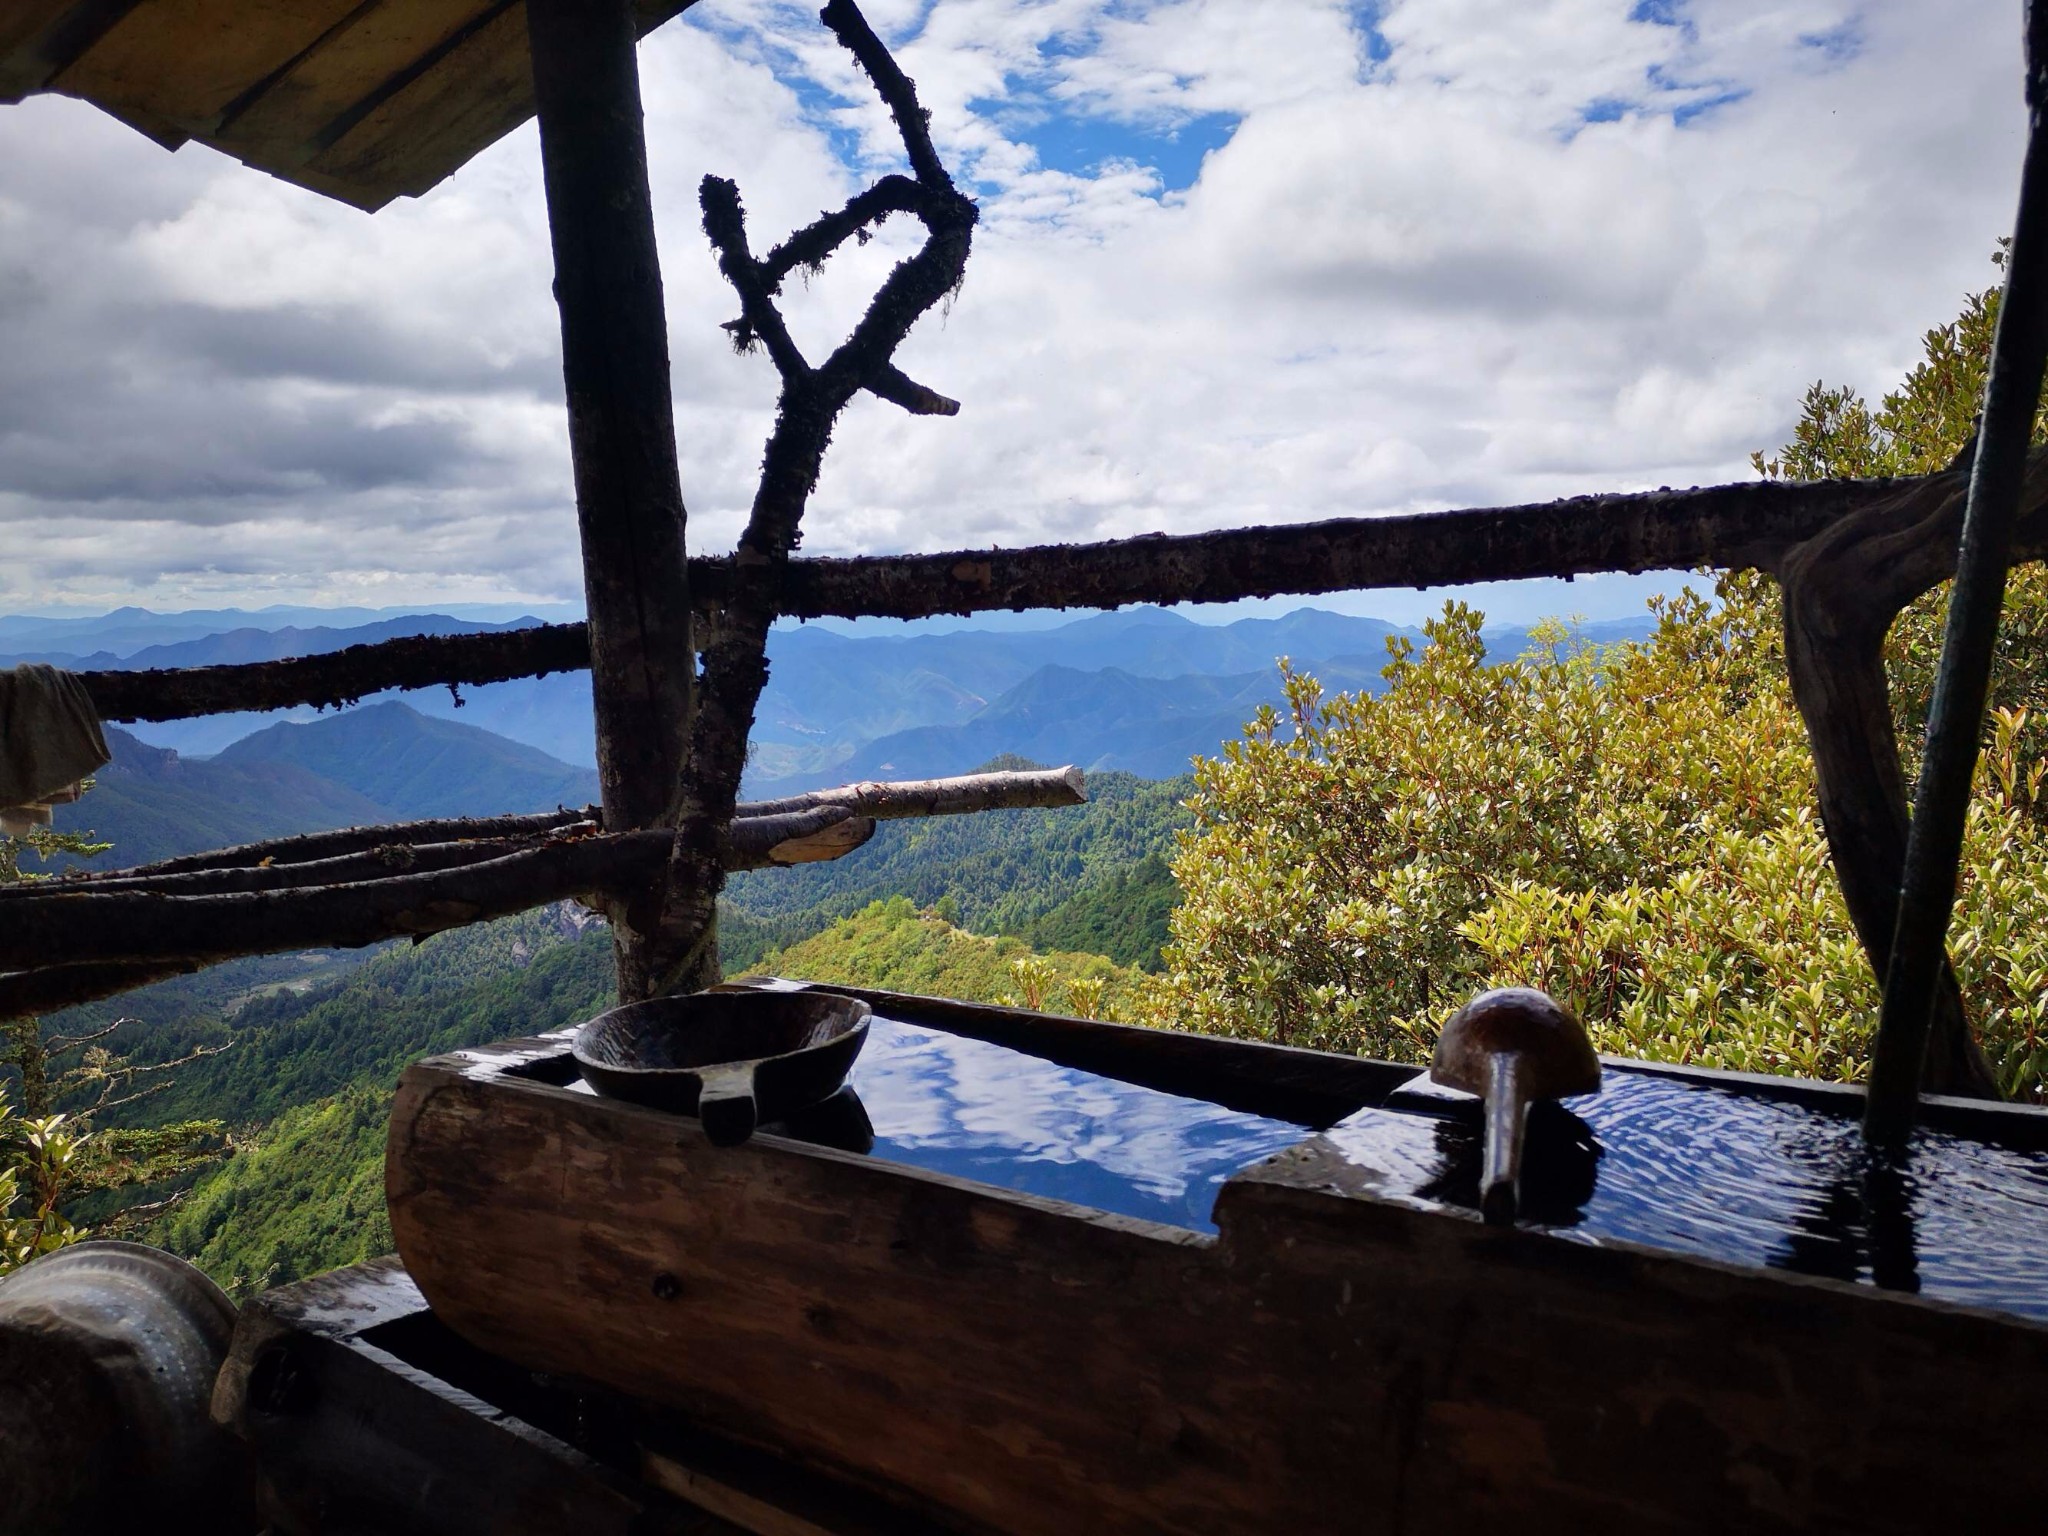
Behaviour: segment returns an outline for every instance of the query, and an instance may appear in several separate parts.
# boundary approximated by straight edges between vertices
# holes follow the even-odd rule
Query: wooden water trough
[[[1212,1232],[1032,1192],[1028,1163],[992,1162],[978,1179],[915,1165],[916,1152],[848,1150],[769,1129],[741,1147],[713,1147],[691,1119],[599,1097],[579,1085],[565,1033],[435,1057],[407,1071],[389,1134],[388,1199],[402,1257],[434,1322],[497,1360],[614,1398],[862,1497],[937,1529],[1015,1534],[1460,1531],[1511,1520],[1530,1530],[1640,1531],[2025,1529],[2048,1493],[2030,1445],[2048,1408],[2048,1332],[2031,1273],[1960,1302],[1888,1288],[1879,1221],[1856,1227],[1869,1266],[1731,1261],[1677,1241],[1583,1240],[1574,1223],[1601,1211],[1600,1178],[1629,1159],[1629,1125],[1598,1126],[1592,1182],[1535,1198],[1518,1228],[1484,1226],[1471,1189],[1406,1181],[1407,1164],[1463,1122],[1408,1067],[884,993],[863,992],[879,1028],[1054,1065],[1088,1086],[1285,1123],[1284,1145],[1220,1182]],[[1609,1062],[1609,1074],[1694,1103],[1710,1136],[1715,1107],[1791,1105],[1855,1139],[1856,1090]],[[2048,1148],[2048,1114],[1929,1100],[1930,1131],[2027,1159]],[[1569,1139],[1530,1151],[1566,1187],[1579,1180]],[[605,1454],[660,1482],[629,1429]],[[1143,1118],[1121,1099],[1100,1131]]]

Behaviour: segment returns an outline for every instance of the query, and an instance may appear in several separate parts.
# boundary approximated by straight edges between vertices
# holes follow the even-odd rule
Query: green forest
[[[1451,602],[1420,645],[1392,638],[1383,693],[1332,692],[1282,659],[1286,699],[1176,781],[1093,775],[1087,806],[884,824],[869,845],[838,862],[735,877],[720,911],[725,968],[932,993],[1421,1061],[1450,1009],[1488,984],[1537,984],[1580,1011],[1603,1050],[1672,1061],[1853,1080],[1862,1070],[1878,986],[1849,926],[1816,818],[1812,761],[1785,680],[1776,593],[1764,577],[1702,575],[1693,591],[1656,604],[1649,639],[1595,647],[1554,623],[1519,658],[1488,660],[1478,612]],[[612,986],[609,936],[580,908],[558,907],[363,955],[306,954],[243,962],[44,1021],[0,1051],[0,1271],[89,1229],[135,1231],[191,1256],[241,1293],[353,1260],[389,1243],[380,1200],[383,1124],[398,1073],[423,1053],[570,1026],[606,1006]],[[2043,723],[2048,709],[2048,574],[2032,566],[2014,576],[1951,945],[1979,1034],[2009,1095],[2039,1102],[2048,1070],[2048,883],[2044,883]],[[1921,364],[1877,405],[1819,383],[1808,393],[1794,441],[1756,462],[1759,474],[1805,479],[1944,468],[1971,432],[1997,300],[1982,293],[1925,337]],[[1889,654],[1901,741],[1916,743],[1942,624],[1939,592],[1901,618]],[[0,843],[0,872],[13,876],[18,849]]]

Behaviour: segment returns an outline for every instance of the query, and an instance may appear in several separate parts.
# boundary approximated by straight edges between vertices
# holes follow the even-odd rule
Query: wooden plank
[[[266,1293],[250,1303],[215,1397],[215,1415],[257,1446],[264,1475],[266,1514],[283,1532],[430,1531],[439,1536],[491,1531],[782,1536],[946,1536],[944,1531],[752,1448],[717,1439],[680,1416],[655,1414],[627,1399],[543,1377],[477,1350],[441,1326],[398,1261],[385,1257]]]
[[[376,206],[396,195],[420,195],[536,113],[525,5],[499,4],[452,47],[418,72],[379,91],[344,114],[332,141],[307,163],[311,171],[376,196]],[[685,9],[691,0],[657,0],[630,8],[638,36]]]
[[[0,104],[11,104],[45,87],[49,80],[89,47],[134,5],[138,0],[11,0],[0,8]]]
[[[1138,1532],[1465,1532],[1491,1524],[1601,1531],[2025,1528],[2048,1497],[2048,1472],[2029,1440],[2048,1405],[2048,1327],[1815,1277],[1740,1268],[1622,1244],[1597,1247],[1378,1200],[1369,1177],[1318,1136],[1226,1185],[1214,1240],[763,1135],[740,1149],[711,1149],[692,1122],[507,1075],[560,1047],[531,1042],[422,1063],[407,1072],[392,1119],[387,1194],[402,1253],[440,1318],[485,1348],[542,1370],[602,1379],[734,1436],[918,1500],[930,1518],[1029,1536]]]
[[[197,135],[209,134],[235,100],[294,59],[352,12],[360,0],[149,0],[131,10],[50,83],[52,89],[84,98],[118,114],[139,114]]]
[[[425,1304],[398,1262],[388,1258],[269,1292],[247,1305],[216,1387],[214,1414],[249,1442],[259,1462],[260,1510],[275,1530],[295,1536],[374,1531],[385,1536],[676,1536],[736,1536],[740,1528],[655,1493],[555,1437],[404,1360],[363,1337],[423,1317]]]
[[[34,40],[60,16],[72,7],[73,0],[11,0],[10,4],[0,8],[0,70],[4,70],[11,56]]]
[[[387,95],[373,97],[350,112],[339,136],[305,163],[316,173],[375,194],[379,204],[397,195],[418,195],[445,178],[456,167],[534,115],[534,108],[524,5],[499,5],[454,47]]]
[[[535,112],[523,5],[514,0],[12,0],[0,9],[0,102],[51,88],[91,101],[171,148],[195,136],[259,169],[368,210],[432,187]],[[692,0],[636,0],[630,7],[635,36],[643,36],[684,9]]]
[[[222,139],[233,144],[234,152],[274,167],[303,165],[327,146],[326,131],[384,84],[433,51],[486,11],[495,0],[373,0],[359,7],[322,42],[250,98],[221,127]]]

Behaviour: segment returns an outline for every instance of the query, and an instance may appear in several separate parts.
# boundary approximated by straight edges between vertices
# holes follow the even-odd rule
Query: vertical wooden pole
[[[2048,0],[2028,0],[2026,96],[2031,121],[2016,222],[1994,339],[1947,620],[1915,796],[1866,1104],[1865,1135],[1878,1146],[1898,1147],[1913,1125],[1935,998],[1946,969],[1946,941],[1956,897],[1965,830],[2026,464],[2048,365]]]
[[[671,823],[692,713],[695,663],[662,287],[648,181],[631,0],[529,0],[527,11],[563,347],[564,373],[588,615],[599,775],[608,830],[628,830]],[[612,912],[622,1000],[645,996],[659,890]]]

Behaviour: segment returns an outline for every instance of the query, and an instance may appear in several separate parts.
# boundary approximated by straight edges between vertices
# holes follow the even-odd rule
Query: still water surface
[[[1216,1191],[1231,1174],[1313,1134],[1305,1128],[1059,1066],[1005,1047],[877,1016],[849,1079],[875,1128],[874,1155],[936,1172],[1209,1233]]]

